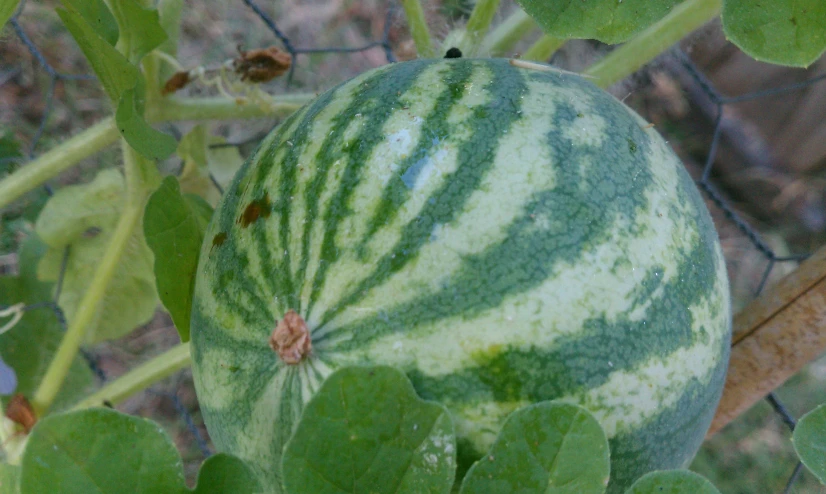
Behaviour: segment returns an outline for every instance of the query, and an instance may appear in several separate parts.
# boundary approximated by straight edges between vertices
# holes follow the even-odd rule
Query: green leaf
[[[115,228],[123,205],[125,189],[120,171],[107,169],[100,172],[91,183],[64,187],[56,192],[43,209],[35,225],[36,232],[50,248],[38,265],[38,276],[43,280],[56,282],[59,277],[66,247],[70,247],[63,284],[58,302],[68,320],[72,320]],[[86,335],[87,344],[118,338],[152,319],[158,301],[153,270],[153,255],[146,243],[141,226],[133,232],[102,301],[98,314]]]
[[[20,469],[18,466],[0,463],[0,492],[7,494],[19,494],[19,481]]]
[[[826,484],[826,405],[821,405],[802,417],[795,428],[792,438],[795,450],[803,464],[819,479],[821,483]]]
[[[639,478],[626,492],[626,494],[720,494],[719,492],[711,482],[699,474],[686,470],[669,470],[667,471],[657,471],[651,472]]]
[[[23,456],[20,482],[21,494],[61,494],[65,493],[136,494],[176,493],[182,491],[184,480],[180,456],[171,440],[156,423],[149,420],[129,416],[110,409],[91,409],[49,416],[40,420],[31,433]]]
[[[0,0],[0,30],[1,32],[6,23],[16,11],[19,4],[20,0]]]
[[[421,400],[404,374],[397,369],[381,367],[349,367],[341,369],[330,375],[306,407],[293,435],[286,445],[282,464],[286,491],[292,494],[333,494],[373,492],[385,494],[449,493],[455,473],[455,439],[452,422],[447,411],[442,405]]]
[[[103,0],[63,0],[64,4],[81,15],[88,25],[102,38],[113,47],[119,39],[119,31],[117,22],[106,4]]]
[[[199,204],[196,199],[181,196],[179,184],[174,177],[166,177],[161,185],[150,197],[146,206],[144,221],[144,232],[147,243],[154,253],[154,271],[159,295],[164,305],[169,312],[178,331],[182,342],[189,341],[190,317],[196,271],[205,229],[212,212],[208,204]]]
[[[111,3],[114,15],[120,30],[120,38],[118,42],[118,47],[127,54],[128,60],[134,64],[138,64],[146,54],[160,45],[168,38],[160,23],[158,11],[153,8],[144,8],[135,0],[112,0]]]
[[[749,55],[760,61],[799,67],[807,67],[819,58],[826,48],[826,3],[822,0],[776,0],[769,2],[756,2],[752,0],[724,0],[722,11],[722,22],[727,38]]]
[[[121,98],[118,103],[115,118],[120,132],[129,144],[137,151],[144,156],[151,159],[164,159],[173,153],[177,144],[174,138],[151,127],[143,117],[143,105],[140,101],[137,89],[128,89],[122,93]]]
[[[8,331],[0,336],[0,358],[15,371],[17,381],[17,392],[29,397],[33,395],[63,338],[64,332],[55,314],[48,306],[26,311],[20,321]],[[0,277],[0,306],[9,306],[19,303],[30,305],[47,303],[52,300],[52,285],[38,281],[36,273],[38,263],[47,248],[36,236],[31,235],[23,243],[19,251],[20,276],[16,277]],[[73,362],[66,380],[57,396],[53,407],[57,410],[65,409],[82,397],[89,391],[93,383],[93,374],[84,360],[79,355]],[[4,324],[7,320],[3,319],[0,324]]]
[[[119,130],[130,146],[143,155],[152,159],[162,159],[168,157],[175,150],[175,141],[172,137],[155,130],[148,125],[143,116],[144,83],[142,73],[130,61],[95,31],[77,9],[55,9],[85,55],[110,99],[116,106],[116,123]],[[142,29],[141,25],[134,25],[133,29]],[[140,51],[150,45],[141,45]]]
[[[635,34],[664,17],[680,0],[588,0],[566,1],[531,0],[516,0],[519,4],[540,26],[550,36],[563,39],[574,38],[596,39],[605,43],[614,44],[626,41]]]
[[[460,494],[531,493],[576,494],[603,493],[608,483],[610,467],[608,442],[600,425],[588,411],[576,405],[559,402],[542,402],[519,409],[508,417],[489,453],[471,467],[462,484]]]
[[[198,494],[229,494],[258,492],[259,486],[250,469],[240,459],[224,454],[215,455],[204,462],[199,473],[198,487],[192,492],[185,485],[181,459],[169,436],[154,422],[101,407],[48,416],[38,422],[31,434],[21,463],[20,494],[180,494],[191,492]]]
[[[207,458],[202,465],[199,472],[196,487],[192,494],[228,494],[251,493],[260,492],[260,485],[254,475],[253,471],[240,459],[224,453],[218,453]]]
[[[120,102],[123,92],[136,87],[138,78],[141,77],[139,70],[91,27],[78,10],[57,8],[57,13],[80,47],[89,62],[111,101],[115,103]]]

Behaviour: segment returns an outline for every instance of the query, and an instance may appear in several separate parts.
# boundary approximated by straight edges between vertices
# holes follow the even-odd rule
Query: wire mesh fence
[[[744,94],[723,95],[683,49],[675,49],[665,55],[673,67],[678,64],[700,89],[714,113],[711,122],[711,139],[696,182],[709,200],[764,258],[765,264],[753,293],[755,297],[765,289],[778,265],[797,262],[807,258],[807,253],[778,253],[752,224],[740,214],[715,181],[715,165],[722,136],[727,122],[726,109],[743,102],[769,99],[793,92],[805,91],[817,84],[826,84],[826,74],[815,75],[804,81]],[[296,83],[295,70],[314,56],[350,57],[354,54],[377,50],[383,54],[383,63],[395,62],[405,34],[392,31],[400,24],[399,6],[380,2],[370,7],[380,7],[382,20],[377,37],[351,46],[304,46],[279,25],[278,18],[252,0],[239,0],[239,4],[253,14],[259,25],[269,33],[270,42],[274,42],[291,56],[293,63],[279,90],[287,91]],[[191,479],[199,463],[212,452],[201,420],[188,371],[182,371],[135,398],[142,406],[124,404],[125,409],[133,413],[149,414],[158,420],[158,409],[167,409],[167,417],[177,417],[179,424],[165,424],[179,434],[191,453],[184,460],[196,466],[186,472]],[[16,43],[25,48],[31,60],[46,77],[42,97],[44,106],[24,152],[0,156],[0,174],[11,165],[23,166],[38,153],[42,139],[49,131],[48,124],[54,110],[58,87],[67,81],[92,80],[93,76],[80,73],[65,73],[58,69],[38,47],[38,41],[27,34],[27,26],[39,21],[35,15],[28,16],[25,1],[20,6],[8,23],[2,43]],[[127,344],[104,345],[81,352],[100,383],[111,380],[127,366],[149,356],[131,354]],[[0,325],[7,329],[24,313],[32,311],[49,311],[65,331],[66,319],[58,303],[67,261],[72,252],[70,246],[65,249],[61,273],[55,285],[53,298],[21,307],[0,306]],[[162,332],[171,346],[177,336],[168,318],[160,314],[153,323],[137,332],[137,339]],[[5,58],[0,64],[0,87],[20,84],[21,61]],[[796,418],[775,393],[770,393],[765,399],[775,414],[791,432],[795,428]],[[803,471],[801,463],[789,464],[789,473],[782,492],[794,492]],[[0,274],[14,274],[16,260],[12,253],[0,252]],[[323,82],[321,86],[328,86],[345,78],[336,73]],[[231,141],[217,146],[237,146],[246,142]],[[119,359],[127,362],[120,368],[111,361]],[[148,410],[144,406],[148,401],[156,410]],[[139,344],[137,354],[147,348]],[[45,193],[51,196],[51,189],[46,185]],[[220,189],[218,181],[211,177],[216,186]],[[257,133],[251,140],[259,138]]]

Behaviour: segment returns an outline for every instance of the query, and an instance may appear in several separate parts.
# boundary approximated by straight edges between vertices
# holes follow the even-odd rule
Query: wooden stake
[[[723,395],[710,429],[707,434],[708,438],[779,386],[826,350],[826,246],[802,263],[798,269],[764,292],[735,316],[730,364]]]

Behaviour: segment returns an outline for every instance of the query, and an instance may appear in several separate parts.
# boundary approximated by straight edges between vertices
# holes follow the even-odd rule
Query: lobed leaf
[[[295,431],[285,448],[282,462],[286,492],[293,494],[328,494],[378,492],[385,494],[405,494],[450,493],[455,473],[455,439],[452,422],[446,409],[442,405],[419,399],[410,382],[402,372],[391,367],[344,367],[330,375],[306,407]]]
[[[819,479],[821,483],[826,484],[826,405],[821,405],[802,417],[796,426],[792,438],[795,450],[803,464]]]
[[[62,287],[58,301],[68,320],[72,320],[115,228],[122,208],[125,188],[120,171],[107,169],[100,172],[91,183],[64,187],[56,192],[43,209],[35,225],[36,232],[50,248],[41,260],[37,272],[41,280],[55,281],[59,279],[65,256],[66,264]],[[153,270],[153,255],[146,243],[142,228],[136,228],[128,242],[93,324],[88,329],[85,340],[87,344],[118,338],[152,319],[158,301]]]
[[[196,271],[201,247],[206,227],[213,209],[196,196],[185,197],[181,195],[179,185],[175,177],[166,177],[159,188],[153,193],[147,202],[144,219],[144,233],[148,244],[154,254],[154,270],[158,293],[164,305],[169,312],[183,342],[189,341],[190,317]]]
[[[185,493],[190,492],[185,485],[181,459],[169,436],[156,423],[146,419],[126,415],[113,410],[101,408],[84,410],[48,416],[41,420],[32,432],[21,463],[20,494],[126,494]],[[250,469],[238,459],[224,454],[218,454],[204,462],[199,473],[199,485],[194,492],[198,494],[232,494],[240,492],[257,492],[259,486]]]
[[[550,36],[563,39],[576,38],[596,39],[605,43],[614,44],[626,41],[637,33],[664,17],[680,0],[606,0],[549,1],[545,0],[516,0],[519,4],[540,26]]]
[[[610,468],[608,441],[600,425],[588,411],[576,405],[559,402],[542,402],[519,409],[508,417],[489,453],[471,467],[462,483],[460,494],[532,493],[577,494],[603,493],[608,483]]]
[[[639,478],[626,492],[626,494],[720,494],[714,485],[704,477],[696,473],[686,470],[669,470],[667,471],[657,471],[651,472]]]
[[[776,0],[769,2],[755,2],[751,0],[724,0],[722,11],[722,22],[726,37],[746,53],[757,60],[779,64],[800,67],[807,67],[819,58],[826,48],[826,3],[821,0]]]

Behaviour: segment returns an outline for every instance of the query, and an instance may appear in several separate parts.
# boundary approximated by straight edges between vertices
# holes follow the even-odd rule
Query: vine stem
[[[546,62],[567,40],[566,39],[556,38],[546,35],[542,35],[532,46],[527,49],[523,55],[523,59],[542,62]]]
[[[109,243],[88,287],[85,292],[76,312],[31,402],[37,416],[43,416],[49,409],[62,385],[89,327],[98,313],[98,307],[115,272],[129,240],[142,220],[144,203],[147,196],[146,188],[142,182],[145,171],[136,152],[123,141],[127,184],[126,203]]]
[[[18,169],[0,182],[0,208],[5,207],[24,194],[116,141],[119,135],[113,117],[108,117],[57,146]],[[234,99],[218,97],[202,98],[166,98],[158,101],[158,105],[148,108],[146,116],[150,122],[225,119],[244,119],[271,116],[286,117],[315,96],[307,93],[274,97],[269,105],[240,104]]]
[[[587,69],[584,73],[595,78],[594,83],[604,88],[609,86],[633,73],[693,31],[720,14],[723,0],[688,0],[673,8],[669,14],[611,53]]]
[[[402,0],[402,4],[408,23],[413,40],[420,58],[430,58],[434,56],[434,52],[431,37],[420,0]]]
[[[48,151],[15,171],[0,182],[0,208],[4,207],[12,202],[25,193],[72,166],[87,157],[99,151],[116,140],[119,135],[113,118],[109,117],[105,119]]]
[[[478,0],[473,9],[468,20],[462,42],[460,48],[465,56],[475,56],[480,46],[480,41],[484,35],[488,32],[494,16],[499,6],[500,0]]]
[[[538,24],[521,9],[517,8],[514,12],[485,37],[481,44],[480,53],[492,56],[500,56],[513,49],[514,46],[527,35],[539,29]]]
[[[134,369],[119,377],[96,392],[76,404],[72,410],[77,410],[104,405],[107,402],[113,405],[117,405],[125,400],[130,396],[140,391],[186,367],[191,363],[190,344],[186,342],[178,345],[157,356]]]

